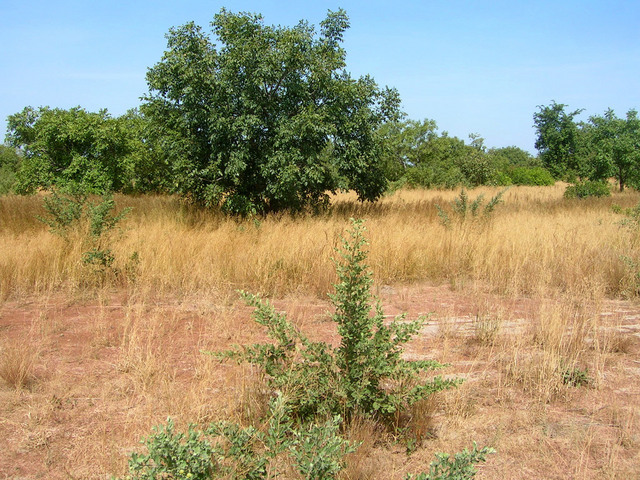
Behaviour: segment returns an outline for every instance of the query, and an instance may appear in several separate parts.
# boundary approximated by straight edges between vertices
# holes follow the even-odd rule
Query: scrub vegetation
[[[428,472],[436,453],[469,451],[473,442],[498,450],[475,468],[486,478],[500,478],[515,470],[511,462],[547,477],[618,475],[634,472],[638,465],[637,411],[633,378],[639,351],[636,320],[640,254],[634,214],[640,195],[630,190],[604,198],[566,199],[562,183],[552,187],[510,187],[490,216],[442,223],[437,207],[453,209],[461,194],[455,191],[400,190],[375,204],[359,204],[355,195],[337,195],[326,212],[315,216],[281,214],[255,219],[238,219],[188,206],[173,196],[115,197],[115,213],[132,208],[103,239],[102,248],[111,250],[114,259],[110,274],[96,279],[95,268],[83,262],[87,235],[61,237],[36,218],[46,216],[41,197],[1,197],[2,345],[0,355],[6,459],[0,469],[11,475],[60,477],[64,471],[81,478],[127,474],[129,452],[140,452],[136,465],[149,465],[137,443],[142,437],[156,447],[168,416],[173,420],[172,449],[200,434],[186,432],[189,423],[197,423],[202,432],[223,419],[231,424],[216,433],[215,451],[229,453],[226,443],[247,434],[256,458],[262,458],[274,415],[292,428],[268,462],[281,478],[298,478],[308,443],[314,437],[338,456],[323,457],[339,478],[402,478]],[[300,402],[321,407],[375,402],[376,395],[349,400],[338,382],[336,358],[325,365],[332,373],[318,374],[313,358],[324,358],[340,346],[340,336],[326,294],[342,283],[332,260],[351,227],[351,216],[365,219],[367,261],[372,273],[371,292],[379,295],[384,311],[426,321],[399,354],[405,360],[436,360],[450,365],[438,374],[465,381],[456,388],[435,393],[394,412],[393,403],[377,402],[388,414],[347,416],[342,406],[318,416],[318,431],[307,430],[300,418]],[[288,363],[302,355],[310,364],[287,363],[288,368],[225,362],[201,352],[221,352],[239,346],[252,360],[261,350],[243,350],[268,339],[262,327],[251,320],[255,308],[269,317],[285,310],[295,345],[281,344]],[[252,299],[253,307],[243,305],[238,289],[268,297],[274,312]],[[486,188],[467,191],[468,199],[493,198],[503,190]],[[278,449],[291,444],[302,457],[281,456]],[[293,387],[274,413],[274,395]],[[559,449],[577,462],[568,464],[553,456]],[[234,456],[223,462],[224,470],[239,468]],[[306,371],[312,384],[299,385]],[[315,395],[309,404],[304,394]]]
[[[556,101],[534,112],[538,157],[515,147],[487,149],[480,134],[470,134],[467,142],[439,131],[435,121],[405,119],[397,90],[348,74],[342,40],[350,24],[345,11],[330,12],[317,29],[303,21],[294,27],[268,26],[259,15],[222,10],[213,18],[211,35],[192,22],[169,30],[165,54],[146,72],[149,89],[140,106],[119,117],[73,108],[28,107],[8,118],[8,134],[0,155],[0,477],[21,478],[429,479],[508,478],[632,478],[640,468],[638,364],[640,360],[640,213],[640,122],[633,108],[621,119],[612,110],[583,122]]]

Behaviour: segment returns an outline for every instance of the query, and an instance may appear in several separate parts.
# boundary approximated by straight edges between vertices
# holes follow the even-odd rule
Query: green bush
[[[562,372],[562,382],[566,385],[577,387],[584,386],[591,384],[593,380],[589,376],[588,369],[582,369],[577,367],[572,369],[567,369]]]
[[[114,119],[106,110],[91,113],[80,107],[66,109],[43,107],[36,108],[26,107],[21,111],[7,117],[7,144],[23,153],[17,174],[16,193],[29,194],[52,187],[65,188],[73,185],[80,186],[85,193],[100,194],[107,192],[139,193],[159,189],[161,181],[166,177],[164,164],[156,160],[156,144],[145,135],[146,119],[134,110]]]
[[[124,209],[116,214],[114,201],[112,195],[104,195],[97,201],[91,200],[87,194],[78,189],[70,189],[62,192],[55,188],[49,196],[43,197],[43,206],[48,216],[37,218],[48,226],[51,232],[68,241],[73,232],[79,236],[83,244],[84,251],[81,259],[84,264],[91,267],[96,274],[103,280],[105,275],[109,271],[116,272],[113,268],[114,256],[108,246],[110,240],[109,234],[128,213],[130,209]]]
[[[640,229],[640,203],[639,203],[633,207],[623,209],[620,205],[614,204],[611,208],[613,212],[617,214],[621,214],[626,217],[620,221],[619,224],[633,230],[637,230]]]
[[[232,422],[221,421],[213,423],[202,432],[190,424],[187,434],[173,432],[173,421],[169,419],[167,425],[154,428],[155,432],[143,442],[146,446],[148,453],[144,455],[136,453],[131,454],[129,462],[129,478],[134,480],[183,479],[203,480],[214,478],[225,478],[235,480],[280,478],[289,469],[294,469],[307,480],[332,480],[344,466],[344,457],[356,450],[357,446],[342,438],[339,433],[340,417],[334,417],[320,424],[316,423],[295,427],[287,403],[281,395],[270,401],[269,415],[264,424],[257,428],[253,426],[244,427]],[[288,461],[282,462],[284,456]]]
[[[515,167],[508,169],[508,174],[512,181],[516,185],[541,186],[549,186],[554,185],[555,181],[553,177],[549,171],[542,167],[527,167],[522,166],[518,167]]]
[[[471,202],[464,187],[460,194],[451,204],[451,212],[459,222],[465,222],[468,218],[475,219],[482,218],[486,220],[490,218],[494,211],[496,206],[502,201],[501,198],[508,188],[501,191],[497,194],[482,208],[484,200],[484,195],[480,195]],[[444,209],[440,205],[436,204],[437,213],[442,224],[448,228],[451,224],[451,215]],[[478,215],[482,212],[482,216]]]
[[[354,221],[349,240],[344,238],[339,260],[335,261],[339,280],[335,287],[335,294],[329,295],[336,310],[332,318],[337,325],[341,344],[336,348],[323,342],[312,342],[286,319],[286,315],[275,311],[272,305],[253,295],[243,294],[248,304],[255,307],[254,318],[256,322],[267,327],[267,333],[274,343],[258,344],[214,355],[230,358],[260,366],[264,370],[269,388],[283,392],[292,409],[302,421],[339,414],[348,419],[356,414],[385,419],[433,393],[457,385],[459,380],[445,380],[439,377],[428,380],[424,378],[425,372],[444,367],[439,363],[431,360],[407,361],[402,358],[403,345],[422,328],[423,320],[405,321],[402,315],[386,325],[379,301],[372,307],[372,296],[370,292],[373,280],[366,264],[364,229],[361,221]]]
[[[8,147],[4,145],[0,145],[0,195],[8,194],[12,192],[17,181],[17,172],[21,163],[21,158],[18,154],[15,149]]]
[[[205,430],[200,430],[194,425],[189,425],[187,433],[174,433],[174,422],[169,418],[166,425],[154,427],[154,433],[141,442],[146,446],[147,454],[132,453],[129,458],[129,480],[184,479],[201,480],[224,478],[232,480],[263,480],[282,477],[294,470],[303,478],[309,480],[334,480],[345,465],[344,457],[359,447],[340,436],[340,416],[334,417],[322,423],[313,423],[296,427],[291,417],[289,408],[282,395],[270,400],[268,419],[258,428],[251,426],[244,427],[232,422],[222,421],[212,423]],[[430,465],[429,472],[405,476],[406,480],[462,480],[473,479],[477,473],[475,465],[486,460],[487,455],[496,451],[489,447],[478,448],[474,442],[472,451],[464,450],[452,456],[444,453],[436,453],[436,459]]]
[[[508,173],[507,173],[503,171],[497,171],[495,175],[494,174],[493,183],[497,186],[510,186],[514,184],[514,182]]]
[[[148,454],[132,453],[129,462],[129,477],[135,480],[228,478],[232,480],[286,478],[296,475],[309,480],[334,480],[345,465],[345,456],[359,447],[341,436],[341,426],[349,417],[360,415],[384,419],[435,392],[457,385],[460,381],[437,378],[427,381],[421,373],[444,366],[434,361],[409,361],[401,359],[402,347],[422,326],[422,320],[406,322],[402,315],[385,326],[384,315],[378,301],[372,311],[371,275],[366,264],[364,229],[361,221],[353,221],[352,226],[335,262],[339,280],[331,297],[335,310],[333,316],[341,341],[338,347],[309,340],[269,303],[254,295],[242,294],[247,303],[255,307],[254,320],[265,326],[272,341],[212,355],[258,364],[263,369],[273,393],[266,416],[254,425],[243,426],[229,421],[214,422],[202,431],[190,425],[186,434],[175,433],[171,419],[166,426],[156,427],[154,433],[144,441]],[[494,450],[485,447],[479,451],[475,445],[471,452],[466,450],[451,459],[445,454],[439,454],[431,465],[429,474],[421,473],[416,479],[470,479],[475,473],[473,466]]]
[[[415,188],[437,188],[452,189],[457,187],[466,183],[465,177],[457,166],[442,164],[437,164],[433,165],[424,165],[407,168],[404,178],[408,186]]]
[[[407,475],[405,480],[462,480],[473,479],[477,472],[475,468],[475,464],[485,461],[488,454],[495,453],[495,450],[489,447],[483,447],[479,451],[474,441],[473,448],[470,452],[466,449],[461,452],[457,453],[451,459],[450,455],[443,453],[436,454],[436,460],[431,463],[429,473],[421,473],[417,475]]]
[[[133,478],[139,480],[155,480],[159,478],[166,478],[202,480],[210,479],[215,469],[215,465],[212,460],[213,450],[211,445],[206,439],[203,433],[197,430],[194,425],[189,425],[187,434],[175,433],[173,421],[169,418],[166,426],[154,427],[154,433],[142,443],[146,445],[148,451],[146,455],[132,453],[129,460],[129,470]]]
[[[611,195],[610,187],[608,183],[601,181],[583,181],[567,187],[564,193],[564,198],[570,199],[573,198],[600,197],[605,197]]]
[[[454,160],[455,165],[458,167],[464,176],[465,180],[464,184],[472,187],[476,187],[482,185],[497,185],[497,169],[491,158],[481,150],[468,146],[465,150],[464,154]]]
[[[83,231],[87,235],[95,239],[99,239],[115,228],[118,223],[129,213],[130,208],[126,208],[117,214],[114,213],[115,202],[111,194],[101,196],[97,202],[90,199],[87,194],[77,189],[53,189],[50,195],[43,197],[43,204],[47,217],[38,217],[38,219],[50,227],[51,232],[67,240],[70,233],[75,230]]]

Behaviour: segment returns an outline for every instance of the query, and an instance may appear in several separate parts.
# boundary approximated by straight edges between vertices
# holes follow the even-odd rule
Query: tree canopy
[[[261,16],[247,13],[232,13],[222,8],[212,22],[214,41],[193,23],[171,29],[167,35],[168,47],[160,62],[148,71],[147,80],[150,90],[141,109],[152,122],[152,131],[171,170],[172,190],[202,205],[220,205],[227,211],[240,214],[319,207],[328,201],[327,193],[347,188],[356,191],[361,200],[376,200],[386,189],[386,181],[380,157],[382,143],[378,130],[383,123],[399,117],[399,97],[397,91],[387,88],[381,89],[369,75],[354,80],[345,69],[346,52],[341,46],[344,32],[350,26],[345,11],[329,12],[318,33],[304,20],[292,28],[265,25]]]
[[[570,112],[565,111],[566,105],[556,103],[554,100],[550,106],[538,106],[539,111],[534,114],[534,125],[536,129],[537,137],[535,144],[536,149],[540,152],[540,157],[544,166],[557,178],[570,177],[583,174],[583,164],[579,149],[582,141],[580,137],[581,131],[575,117],[581,113],[581,109]]]
[[[48,189],[55,187],[71,187],[90,193],[146,191],[155,187],[160,172],[148,164],[153,157],[144,144],[142,119],[134,110],[120,117],[114,118],[105,109],[98,112],[89,112],[80,107],[65,109],[42,107],[37,109],[28,106],[20,112],[8,117],[8,143],[22,152],[23,156],[15,189],[19,193],[31,193],[41,188]]]
[[[424,121],[407,120],[400,122],[390,122],[381,127],[381,133],[387,141],[383,157],[387,176],[392,181],[406,182],[409,186],[453,188],[462,185],[473,187],[480,185],[502,185],[511,183],[505,170],[512,165],[511,158],[516,150],[520,151],[520,157],[529,155],[515,147],[511,147],[510,153],[499,156],[492,151],[487,152],[484,146],[484,140],[479,134],[471,134],[469,145],[459,138],[449,136],[447,132],[438,133],[438,127],[434,120],[425,119]]]
[[[21,162],[21,158],[15,149],[5,145],[0,145],[0,195],[8,193],[12,191],[16,180],[16,173],[20,166]]]
[[[570,180],[576,177],[592,181],[605,181],[612,177],[616,179],[621,191],[628,185],[636,187],[640,186],[640,122],[637,111],[633,109],[628,111],[625,118],[618,118],[611,108],[602,115],[591,116],[587,122],[576,122],[575,117],[583,110],[577,110],[567,113],[564,105],[553,102],[550,106],[539,106],[539,111],[533,115],[538,136],[536,143],[542,162],[555,176]]]
[[[628,111],[625,118],[618,118],[612,109],[608,109],[603,116],[592,116],[589,120],[590,124],[587,128],[589,135],[589,144],[591,151],[592,168],[591,170],[593,179],[605,179],[611,176],[615,177],[618,182],[620,191],[628,184],[638,187],[640,183],[640,122],[637,111],[632,109]]]

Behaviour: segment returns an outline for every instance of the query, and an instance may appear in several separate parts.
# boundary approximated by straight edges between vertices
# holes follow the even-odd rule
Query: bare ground
[[[0,478],[39,479],[107,478],[125,474],[128,453],[140,447],[139,440],[170,415],[182,426],[190,422],[206,422],[235,415],[251,390],[255,373],[248,368],[218,363],[201,350],[219,350],[264,339],[262,330],[249,319],[251,311],[235,298],[217,296],[181,299],[155,299],[119,292],[103,292],[96,296],[70,299],[59,296],[5,302],[0,308],[0,349],[5,366],[11,359],[24,361],[30,366],[22,387],[0,381]],[[347,478],[403,479],[406,472],[426,471],[435,451],[455,452],[476,442],[498,449],[480,468],[479,479],[554,478],[640,478],[640,304],[614,299],[573,307],[590,315],[597,328],[584,338],[575,367],[586,372],[590,383],[578,387],[548,380],[538,326],[542,312],[562,300],[538,298],[503,298],[473,286],[420,284],[377,287],[385,312],[391,316],[407,311],[408,319],[428,314],[427,326],[405,351],[409,358],[431,358],[452,364],[444,373],[467,379],[460,388],[436,395],[427,418],[418,419],[421,446],[409,457],[403,442],[384,435],[351,459]],[[328,319],[329,302],[313,297],[295,296],[275,300],[277,308],[287,311],[291,319],[312,338],[335,342],[335,327]]]

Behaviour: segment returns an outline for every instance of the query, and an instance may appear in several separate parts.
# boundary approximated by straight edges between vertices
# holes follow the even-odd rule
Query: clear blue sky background
[[[466,140],[469,133],[481,133],[489,147],[516,145],[534,153],[535,132],[532,117],[538,105],[549,105],[553,99],[574,109],[585,108],[583,119],[612,107],[620,117],[630,108],[640,108],[640,1],[464,1],[352,0],[320,1],[215,1],[193,0],[170,1],[70,0],[0,0],[0,131],[6,131],[6,117],[29,105],[68,108],[79,105],[91,111],[106,108],[116,116],[140,104],[139,97],[146,92],[145,70],[159,61],[166,46],[164,35],[170,28],[192,20],[205,28],[223,5],[230,10],[263,13],[266,24],[294,25],[302,18],[317,26],[329,9],[345,8],[352,22],[343,42],[348,54],[348,70],[355,76],[371,74],[379,84],[397,87],[402,97],[404,111],[413,119],[433,118],[441,129]]]

